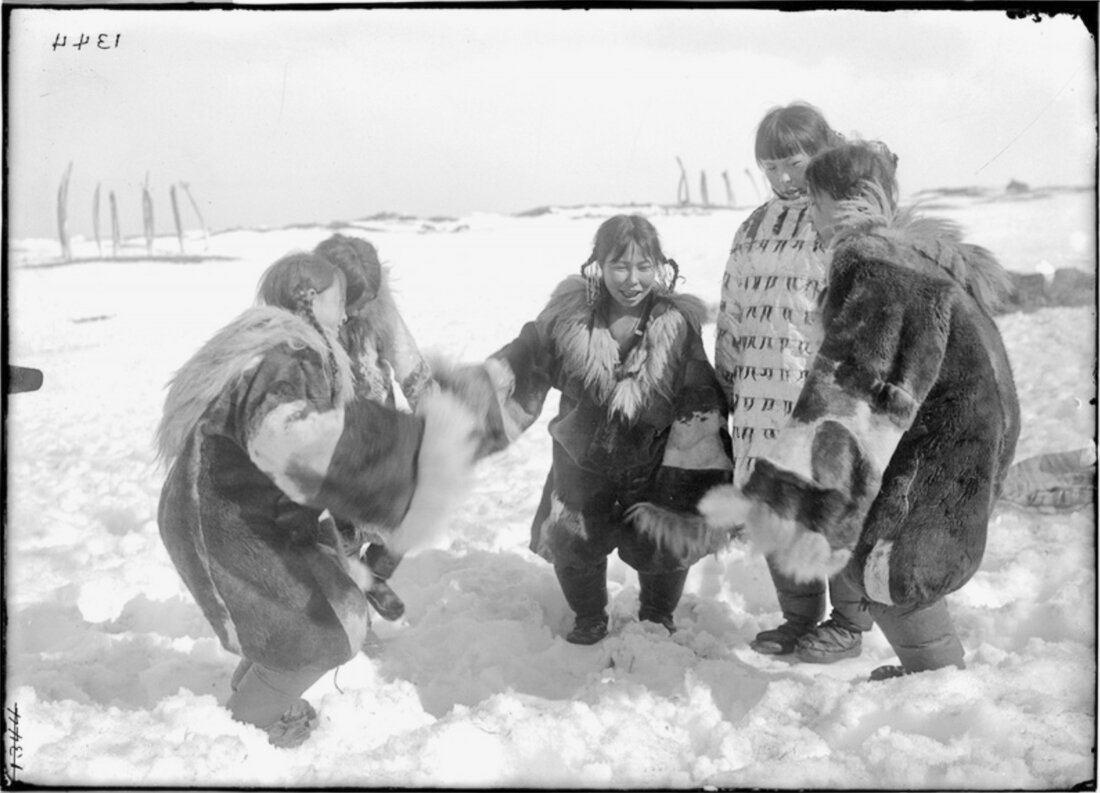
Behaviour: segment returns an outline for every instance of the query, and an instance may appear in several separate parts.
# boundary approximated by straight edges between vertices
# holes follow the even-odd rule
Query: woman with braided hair
[[[157,513],[162,538],[174,564],[225,648],[242,657],[227,705],[235,719],[262,727],[276,746],[293,746],[307,738],[317,714],[300,696],[326,672],[354,657],[366,637],[368,572],[350,561],[332,522],[319,520],[324,511],[388,529],[390,545],[400,553],[435,530],[466,485],[477,446],[474,416],[452,395],[438,392],[421,400],[414,415],[356,396],[351,360],[337,337],[345,312],[345,277],[339,268],[314,254],[284,256],[262,275],[257,303],[212,337],[177,373],[171,382],[157,436],[158,453],[169,468]]]
[[[535,422],[551,389],[561,392],[558,414],[548,425],[553,439],[552,465],[532,526],[531,549],[552,563],[569,607],[576,613],[575,626],[565,639],[574,644],[594,644],[606,636],[608,628],[606,574],[608,554],[617,547],[620,558],[639,573],[641,618],[674,630],[673,613],[681,597],[689,567],[714,547],[693,506],[709,487],[730,480],[729,442],[722,394],[706,356],[699,331],[706,312],[700,299],[674,292],[679,268],[663,254],[656,229],[644,216],[619,214],[601,224],[581,275],[570,276],[560,283],[537,318],[523,326],[519,336],[480,365],[457,372],[436,372],[437,379],[468,395],[470,403],[481,403],[487,437],[503,447]]]

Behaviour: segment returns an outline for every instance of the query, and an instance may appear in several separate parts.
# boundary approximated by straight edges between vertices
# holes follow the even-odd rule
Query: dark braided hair
[[[338,371],[335,353],[329,338],[313,311],[313,299],[337,282],[346,290],[346,278],[338,266],[315,254],[303,253],[293,253],[280,258],[265,271],[259,283],[257,299],[260,303],[285,309],[303,317],[321,336],[326,344],[332,394],[335,399],[337,389]]]
[[[648,219],[640,215],[615,215],[601,224],[594,237],[593,251],[579,269],[589,286],[589,301],[593,302],[607,293],[600,274],[602,264],[622,258],[632,243],[649,259],[657,264],[659,274],[671,268],[671,274],[665,279],[658,278],[659,285],[668,292],[673,292],[680,277],[678,263],[664,255],[657,230]]]

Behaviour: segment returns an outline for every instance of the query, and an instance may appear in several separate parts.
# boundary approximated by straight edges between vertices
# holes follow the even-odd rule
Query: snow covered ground
[[[673,636],[636,620],[637,576],[613,556],[609,571],[613,635],[593,648],[566,644],[571,617],[549,566],[526,549],[528,528],[549,462],[548,414],[508,451],[483,462],[473,491],[436,544],[405,560],[392,582],[409,607],[401,623],[375,623],[387,646],[381,658],[357,657],[308,691],[322,722],[306,745],[275,750],[259,730],[232,721],[223,707],[236,659],[221,647],[174,571],[159,538],[154,514],[164,473],[154,464],[151,441],[169,377],[201,342],[250,303],[257,278],[270,261],[293,249],[309,249],[339,226],[328,227],[242,231],[189,237],[186,252],[211,258],[187,263],[143,259],[138,240],[125,260],[59,264],[56,240],[12,240],[9,252],[9,362],[45,372],[42,390],[8,397],[7,434],[5,767],[21,781],[54,786],[410,786],[1064,789],[1096,778],[1096,526],[1094,509],[1051,516],[1004,507],[996,513],[982,570],[949,601],[967,651],[968,666],[870,684],[866,674],[894,657],[878,630],[866,635],[863,656],[822,668],[754,654],[747,641],[780,618],[764,562],[738,544],[701,562],[691,572]],[[542,305],[556,281],[585,261],[596,226],[616,208],[587,206],[528,217],[474,215],[457,220],[361,220],[339,230],[368,237],[390,264],[405,318],[424,347],[464,361],[482,358],[510,339]],[[999,318],[1018,382],[1024,422],[1018,457],[1087,447],[1095,438],[1096,309],[1058,308]],[[934,201],[1016,272],[1069,266],[1096,273],[1094,199],[1092,192],[1058,191],[1032,201],[949,196]],[[652,218],[687,280],[681,287],[715,304],[729,242],[748,209],[674,210],[638,207]],[[156,240],[158,253],[179,253],[174,236]],[[77,240],[77,257],[95,256],[95,242]]]

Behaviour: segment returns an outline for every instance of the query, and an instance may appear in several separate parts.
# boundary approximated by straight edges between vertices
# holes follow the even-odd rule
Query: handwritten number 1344
[[[86,34],[81,34],[73,39],[73,43],[69,45],[67,36],[59,33],[55,37],[52,47],[53,51],[61,47],[71,46],[79,51],[85,46],[105,50],[119,47],[122,34],[98,34],[94,40]]]

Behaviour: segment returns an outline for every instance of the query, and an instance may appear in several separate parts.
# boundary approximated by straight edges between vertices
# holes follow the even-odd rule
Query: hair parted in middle
[[[757,128],[755,144],[755,155],[758,163],[767,160],[780,160],[800,154],[811,156],[825,149],[843,142],[843,136],[831,128],[821,111],[812,105],[804,102],[795,102],[785,106],[774,107],[766,113]]]
[[[675,261],[664,255],[657,230],[649,220],[638,214],[621,214],[609,218],[600,225],[595,235],[592,252],[581,268],[581,274],[587,279],[589,304],[595,304],[606,291],[602,278],[602,264],[619,260],[633,243],[646,258],[654,262],[658,269],[658,286],[666,293],[673,292],[679,276],[679,268]]]
[[[811,193],[824,194],[838,201],[852,200],[862,197],[867,193],[869,184],[877,186],[891,203],[896,206],[898,195],[898,187],[896,179],[897,156],[884,144],[878,141],[860,141],[845,144],[825,151],[813,157],[806,169],[806,184]]]

